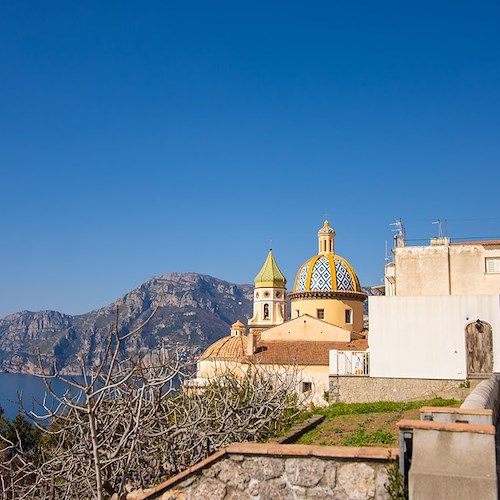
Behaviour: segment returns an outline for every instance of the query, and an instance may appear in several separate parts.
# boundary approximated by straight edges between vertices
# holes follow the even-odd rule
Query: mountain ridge
[[[239,319],[246,323],[252,312],[253,296],[253,284],[234,284],[205,274],[172,272],[153,276],[124,294],[108,305],[82,314],[72,315],[50,310],[34,311],[26,310],[12,313],[0,319],[0,371],[19,373],[40,373],[37,356],[39,350],[43,365],[52,367],[54,363],[62,373],[81,374],[80,359],[90,366],[95,366],[101,360],[110,328],[114,328],[117,306],[119,315],[118,327],[122,334],[136,328],[149,317],[161,299],[160,306],[147,325],[126,341],[126,351],[130,354],[146,354],[153,349],[161,347],[170,351],[180,350],[186,358],[192,358],[217,339],[229,334],[230,325]],[[378,291],[365,286],[364,291],[369,295],[379,295]],[[368,309],[365,301],[365,314]]]
[[[154,276],[122,295],[110,304],[83,314],[71,315],[51,310],[14,312],[0,319],[0,370],[21,373],[38,373],[37,352],[39,348],[44,365],[51,366],[56,360],[58,369],[66,373],[80,373],[79,357],[92,366],[96,364],[102,355],[109,329],[114,326],[117,305],[119,313],[119,329],[123,332],[129,331],[139,325],[149,316],[160,299],[162,303],[149,323],[139,332],[127,341],[127,351],[145,353],[149,350],[162,346],[171,349],[181,348],[188,357],[194,356],[215,339],[228,334],[230,325],[237,319],[246,319],[250,314],[252,306],[253,286],[248,284],[237,285],[204,274],[175,272]]]

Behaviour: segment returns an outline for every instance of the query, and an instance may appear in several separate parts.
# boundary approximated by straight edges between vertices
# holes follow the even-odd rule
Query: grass
[[[433,398],[433,399],[404,402],[381,401],[366,403],[336,403],[324,408],[314,408],[311,412],[325,415],[325,417],[332,417],[341,415],[362,414],[396,412],[401,412],[406,410],[417,409],[423,406],[455,406],[461,402],[454,399]]]
[[[385,402],[381,401],[368,403],[336,403],[324,408],[313,407],[306,415],[321,414],[326,417],[323,422],[297,440],[296,443],[308,444],[354,446],[390,446],[397,443],[398,430],[395,423],[402,418],[419,419],[419,409],[423,406],[458,406],[461,402],[453,399],[435,398],[431,399],[407,402]]]

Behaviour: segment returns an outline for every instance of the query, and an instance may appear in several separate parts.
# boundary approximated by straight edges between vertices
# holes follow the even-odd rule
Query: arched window
[[[264,312],[263,319],[269,319],[269,304],[265,303],[267,304],[264,304]]]

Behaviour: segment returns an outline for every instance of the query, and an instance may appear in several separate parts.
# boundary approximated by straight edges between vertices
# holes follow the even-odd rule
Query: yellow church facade
[[[250,365],[276,371],[296,370],[298,377],[297,392],[306,399],[317,404],[325,403],[323,396],[329,385],[329,354],[332,349],[348,351],[367,350],[367,341],[363,333],[363,303],[366,298],[353,269],[345,259],[336,254],[334,244],[335,232],[326,220],[318,232],[318,253],[304,262],[297,271],[291,292],[287,295],[285,278],[278,266],[271,250],[254,280],[253,316],[248,320],[248,331],[244,324],[238,321],[232,325],[230,335],[221,338],[208,347],[197,361],[197,378],[191,381],[191,387],[204,387],[211,379],[229,371],[236,374],[245,372]],[[290,303],[290,312],[287,311],[287,296]]]

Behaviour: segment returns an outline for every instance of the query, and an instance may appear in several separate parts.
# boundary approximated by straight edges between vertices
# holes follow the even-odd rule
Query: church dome
[[[199,360],[208,359],[240,359],[247,355],[247,336],[243,335],[229,335],[221,338],[209,346],[200,357]]]
[[[358,278],[349,263],[343,258],[335,253],[335,248],[334,243],[335,233],[334,229],[330,227],[326,219],[317,234],[318,240],[318,254],[310,258],[301,265],[296,275],[291,296],[292,299],[300,296],[304,298],[309,297],[310,293],[321,294],[329,294],[333,293],[348,294],[363,294]]]
[[[297,273],[292,292],[325,291],[354,292],[362,292],[358,278],[351,266],[346,260],[338,255],[331,253],[324,253],[312,257],[302,264]]]

